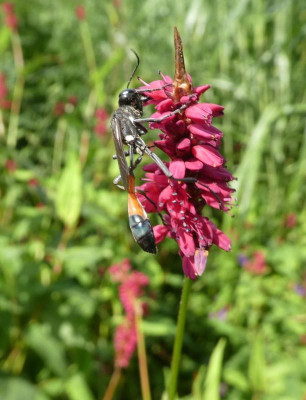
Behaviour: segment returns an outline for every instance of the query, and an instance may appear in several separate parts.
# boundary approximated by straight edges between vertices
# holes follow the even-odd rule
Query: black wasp
[[[142,118],[143,112],[143,103],[149,99],[149,93],[153,91],[162,90],[168,84],[156,89],[130,89],[129,85],[139,65],[139,56],[133,51],[137,59],[137,64],[127,84],[127,88],[119,94],[119,107],[114,113],[111,120],[111,124],[116,153],[112,158],[117,159],[120,171],[120,175],[114,180],[114,184],[120,188],[128,192],[128,205],[129,225],[135,240],[144,251],[155,254],[157,253],[156,245],[152,227],[145,211],[136,194],[135,183],[134,170],[141,161],[144,154],[148,154],[159,167],[167,177],[172,179],[191,183],[196,182],[196,178],[190,178],[176,179],[163,162],[156,154],[151,151],[141,137],[147,133],[147,129],[143,126],[142,122],[159,122],[181,111],[186,108],[188,104],[184,105],[172,112],[158,119],[150,118]],[[124,149],[124,144],[129,148],[126,152]],[[138,159],[134,160],[134,155],[138,155]],[[118,185],[120,180],[124,186]],[[129,155],[129,165],[126,159]]]

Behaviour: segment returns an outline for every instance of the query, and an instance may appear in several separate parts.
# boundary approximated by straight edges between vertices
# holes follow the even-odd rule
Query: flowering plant
[[[150,122],[150,128],[160,130],[160,140],[154,141],[155,145],[170,157],[171,161],[166,164],[175,179],[195,178],[195,184],[189,184],[175,180],[168,179],[156,164],[145,166],[145,182],[141,188],[152,201],[140,194],[141,200],[147,212],[164,212],[163,220],[164,224],[155,226],[154,231],[157,243],[161,242],[167,235],[177,241],[179,245],[179,253],[182,257],[184,274],[189,278],[194,279],[203,273],[205,269],[209,249],[214,244],[228,252],[231,247],[231,241],[216,225],[201,213],[205,205],[228,212],[233,189],[229,188],[228,182],[234,179],[224,166],[226,161],[219,151],[223,133],[212,125],[213,118],[223,115],[223,107],[215,104],[199,102],[200,96],[209,89],[209,85],[198,86],[193,88],[191,76],[186,73],[181,39],[175,27],[175,76],[173,81],[169,76],[161,75],[162,79],[147,83],[141,80],[144,85],[141,89],[148,89],[146,105],[154,104],[156,111],[151,117],[158,119],[176,110],[182,110],[159,122]]]

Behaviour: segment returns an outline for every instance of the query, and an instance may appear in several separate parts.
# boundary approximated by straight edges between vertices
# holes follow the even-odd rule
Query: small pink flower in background
[[[135,303],[143,294],[143,288],[148,285],[149,281],[148,277],[142,273],[137,271],[132,271],[127,277],[121,284],[119,287],[119,297],[127,315],[134,316],[135,310],[134,312]]]
[[[5,168],[8,172],[13,173],[17,168],[17,163],[12,159],[8,159],[5,163]]]
[[[108,115],[107,111],[103,108],[98,108],[95,113],[96,121],[96,123],[94,129],[95,132],[98,137],[104,137],[107,132],[108,128],[107,123]]]
[[[162,79],[145,84],[141,89],[153,89],[163,87],[163,89],[146,93],[149,99],[145,105],[154,104],[156,111],[151,118],[160,118],[181,107],[186,107],[182,111],[157,123],[151,123],[149,128],[161,130],[160,140],[155,141],[155,145],[169,156],[171,161],[165,164],[176,179],[189,178],[197,178],[197,183],[188,184],[168,179],[155,163],[144,167],[146,183],[140,187],[156,205],[156,208],[144,196],[138,195],[147,212],[164,212],[164,225],[154,226],[154,232],[158,244],[167,236],[177,240],[179,247],[179,253],[182,257],[182,262],[184,274],[193,280],[204,272],[210,247],[214,244],[228,252],[231,247],[231,241],[223,232],[218,229],[212,221],[202,215],[203,208],[207,206],[227,212],[231,205],[231,196],[234,190],[228,187],[228,182],[235,178],[224,168],[226,161],[219,151],[223,133],[212,125],[213,118],[223,115],[223,107],[215,104],[199,102],[200,96],[209,89],[210,85],[204,85],[192,88],[192,79],[185,71],[181,41],[177,31],[175,31],[176,71],[174,80],[161,74]]]
[[[121,0],[113,0],[113,6],[118,9],[121,7]]]
[[[81,5],[77,5],[75,9],[75,13],[77,18],[81,21],[86,19],[86,12],[85,7]]]
[[[284,226],[289,229],[290,229],[294,228],[297,224],[297,217],[295,213],[289,213],[286,217],[284,222]]]
[[[6,83],[6,78],[5,74],[1,73],[0,74],[0,109],[9,109],[11,106],[11,101],[7,99],[8,91],[8,89]]]
[[[78,102],[78,100],[77,96],[72,95],[68,97],[67,102],[68,103],[74,106],[76,106]]]
[[[113,281],[116,282],[123,282],[127,277],[131,269],[131,265],[129,260],[127,259],[125,259],[119,263],[112,265],[109,269],[109,274],[110,274]]]
[[[109,268],[109,272],[113,281],[119,283],[119,297],[125,312],[125,316],[123,322],[117,327],[114,338],[115,356],[115,366],[121,368],[126,368],[136,348],[137,343],[136,320],[135,307],[140,298],[143,294],[144,287],[148,285],[149,281],[148,277],[142,273],[137,271],[131,271],[131,265],[129,260],[125,258],[122,262],[115,264]],[[147,304],[142,304],[142,309],[145,310]]]
[[[258,275],[262,275],[266,273],[268,269],[266,262],[266,258],[265,254],[261,251],[255,251],[253,255],[253,258],[247,261],[244,266],[247,271],[253,274]]]
[[[61,101],[60,101],[56,103],[54,107],[53,112],[56,117],[58,117],[64,114],[65,112],[65,103]]]
[[[15,31],[17,30],[18,26],[18,20],[15,14],[14,7],[15,6],[11,3],[4,3],[3,2],[2,7],[5,17],[5,24],[10,30]]]
[[[31,178],[30,180],[29,178],[28,185],[31,187],[35,187],[39,186],[39,180],[36,178]]]
[[[6,14],[10,14],[14,13],[14,6],[13,4],[8,2],[3,2],[1,6],[4,13]]]
[[[137,345],[137,340],[136,327],[134,322],[127,318],[126,317],[123,323],[117,327],[114,338],[115,356],[115,366],[119,368],[124,368],[128,367],[130,360],[133,355]]]

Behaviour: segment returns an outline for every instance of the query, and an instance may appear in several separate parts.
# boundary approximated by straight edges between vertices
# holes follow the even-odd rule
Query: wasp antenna
[[[133,52],[137,59],[137,63],[131,75],[127,84],[127,88],[128,88],[137,70],[140,63],[140,60],[138,55],[133,49],[129,49]]]

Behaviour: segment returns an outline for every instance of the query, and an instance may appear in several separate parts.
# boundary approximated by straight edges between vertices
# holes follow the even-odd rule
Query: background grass
[[[306,10],[303,0],[233,0],[173,2],[168,0],[83,2],[87,14],[86,23],[80,24],[75,15],[76,1],[33,1],[15,3],[24,58],[24,68],[16,70],[9,29],[2,23],[0,33],[0,71],[6,75],[11,100],[19,78],[24,83],[16,146],[10,145],[10,110],[1,110],[5,129],[0,138],[1,189],[0,198],[0,313],[1,323],[0,346],[0,398],[6,400],[32,399],[87,400],[102,398],[110,378],[113,366],[113,333],[122,316],[116,288],[109,280],[107,267],[127,257],[134,267],[150,276],[149,314],[145,322],[150,375],[154,399],[160,399],[170,363],[182,277],[181,263],[175,243],[169,240],[160,245],[157,258],[141,252],[133,240],[127,224],[126,195],[111,184],[119,169],[111,157],[114,152],[110,131],[100,138],[94,132],[96,107],[103,107],[110,115],[117,105],[118,94],[125,86],[136,60],[128,48],[136,49],[141,58],[139,75],[146,81],[156,79],[158,70],[173,76],[173,26],[177,26],[183,39],[187,69],[196,85],[210,83],[213,87],[202,100],[225,105],[225,116],[215,122],[224,132],[224,152],[229,170],[239,179],[234,184],[237,190],[238,208],[233,211],[235,218],[209,210],[205,212],[233,239],[233,250],[229,253],[212,248],[206,273],[194,283],[189,309],[179,385],[180,399],[202,399],[207,362],[220,337],[226,338],[220,389],[224,398],[231,400],[302,400],[306,393],[305,370],[306,213],[305,208],[306,142],[305,116],[306,112],[305,74],[306,66]],[[137,360],[133,360],[122,379],[116,399],[139,399],[140,393]],[[237,257],[243,254],[251,260],[257,250],[266,258],[266,273],[258,274],[238,265]],[[77,96],[77,106],[66,105],[66,113],[55,116],[54,108],[58,102],[66,103],[69,96]],[[149,133],[147,142],[156,139],[156,133]],[[94,60],[91,51],[89,37],[93,45]]]

